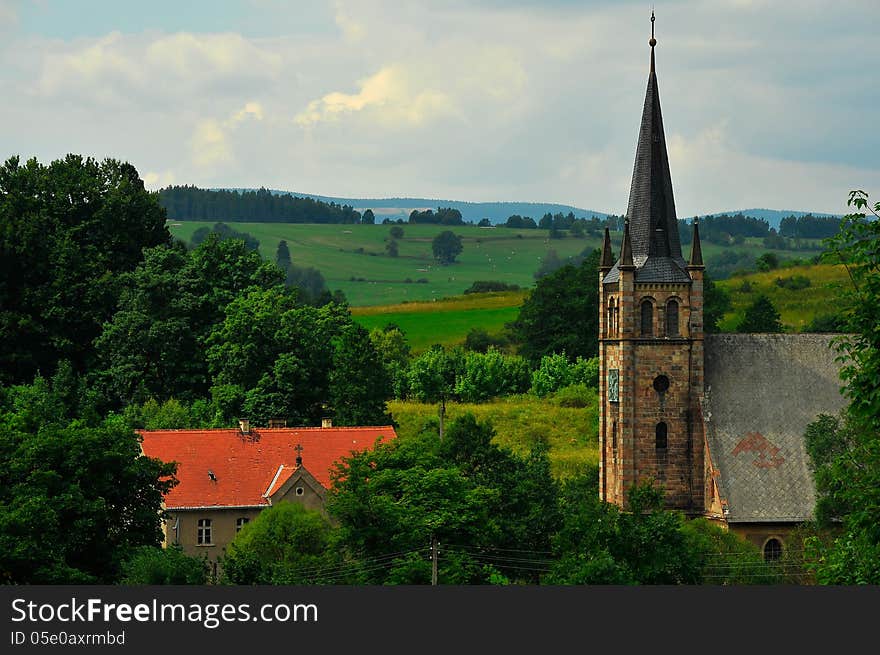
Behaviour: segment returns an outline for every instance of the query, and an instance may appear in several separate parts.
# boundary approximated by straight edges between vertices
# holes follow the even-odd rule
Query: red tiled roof
[[[255,506],[269,504],[265,496],[271,484],[275,490],[283,483],[276,479],[280,466],[285,466],[278,478],[287,479],[294,469],[297,455],[296,446],[302,445],[302,464],[326,489],[331,486],[330,475],[334,463],[353,452],[372,448],[377,440],[389,441],[397,437],[393,426],[372,426],[368,427],[294,428],[252,428],[247,436],[236,429],[181,430],[139,431],[143,438],[142,448],[145,455],[167,462],[178,462],[177,475],[179,482],[165,497],[166,507]]]

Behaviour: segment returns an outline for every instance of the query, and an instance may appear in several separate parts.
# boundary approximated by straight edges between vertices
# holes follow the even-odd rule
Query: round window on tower
[[[664,375],[659,375],[654,379],[653,384],[653,388],[659,393],[665,393],[669,389],[670,383],[669,378]]]

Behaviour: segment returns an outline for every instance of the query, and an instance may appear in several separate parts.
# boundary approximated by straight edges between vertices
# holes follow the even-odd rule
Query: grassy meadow
[[[598,464],[598,392],[587,408],[562,407],[551,397],[543,398],[527,395],[506,397],[480,404],[448,403],[447,408],[447,422],[467,412],[473,413],[479,422],[490,421],[496,431],[495,442],[499,445],[520,454],[526,454],[537,439],[545,439],[549,447],[549,456],[553,473],[557,478],[562,479],[582,472],[588,467]],[[438,405],[404,401],[390,401],[387,406],[398,426],[398,433],[401,437],[418,433],[430,421],[437,421]]]
[[[732,303],[732,311],[727,313],[719,324],[720,332],[733,332],[743,317],[746,307],[762,293],[768,296],[780,314],[781,320],[787,332],[801,332],[817,316],[834,312],[839,307],[841,293],[851,285],[846,270],[842,265],[819,264],[817,265],[789,267],[730,278],[717,282],[718,286],[729,292]],[[796,275],[810,279],[810,286],[797,290],[786,289],[776,284],[776,280],[789,278]]]
[[[383,305],[412,301],[428,301],[462,294],[476,280],[494,280],[529,288],[535,283],[534,274],[549,250],[554,249],[561,260],[576,256],[586,248],[598,248],[602,244],[598,238],[575,238],[549,239],[547,230],[519,230],[504,228],[481,228],[474,226],[402,225],[404,236],[398,240],[399,256],[390,258],[385,251],[386,239],[389,235],[391,225],[371,225],[251,223],[226,222],[233,229],[248,233],[259,240],[261,256],[273,262],[279,240],[286,240],[294,263],[301,266],[311,266],[321,271],[330,290],[342,290],[352,306]],[[463,250],[455,264],[440,266],[433,258],[432,243],[434,236],[449,228],[462,238]],[[214,222],[169,222],[172,235],[188,242],[196,229]]]
[[[501,332],[506,324],[516,319],[521,305],[527,294],[525,291],[465,295],[427,302],[416,302],[382,306],[364,306],[351,308],[353,319],[368,329],[381,328],[390,322],[398,325],[406,335],[413,352],[419,352],[436,343],[448,346],[461,343],[472,328],[482,328],[492,335]]]

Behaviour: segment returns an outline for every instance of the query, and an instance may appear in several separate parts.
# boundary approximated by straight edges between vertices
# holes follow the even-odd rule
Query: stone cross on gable
[[[302,465],[302,454],[303,448],[301,444],[297,444],[295,447],[296,453],[297,451],[296,463],[297,467]]]

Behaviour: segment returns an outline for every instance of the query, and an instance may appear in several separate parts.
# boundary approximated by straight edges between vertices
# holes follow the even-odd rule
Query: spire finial
[[[654,11],[652,7],[651,22],[651,37],[649,43],[651,49],[650,72],[655,73],[654,48],[657,42],[654,35],[654,24],[655,20]]]

